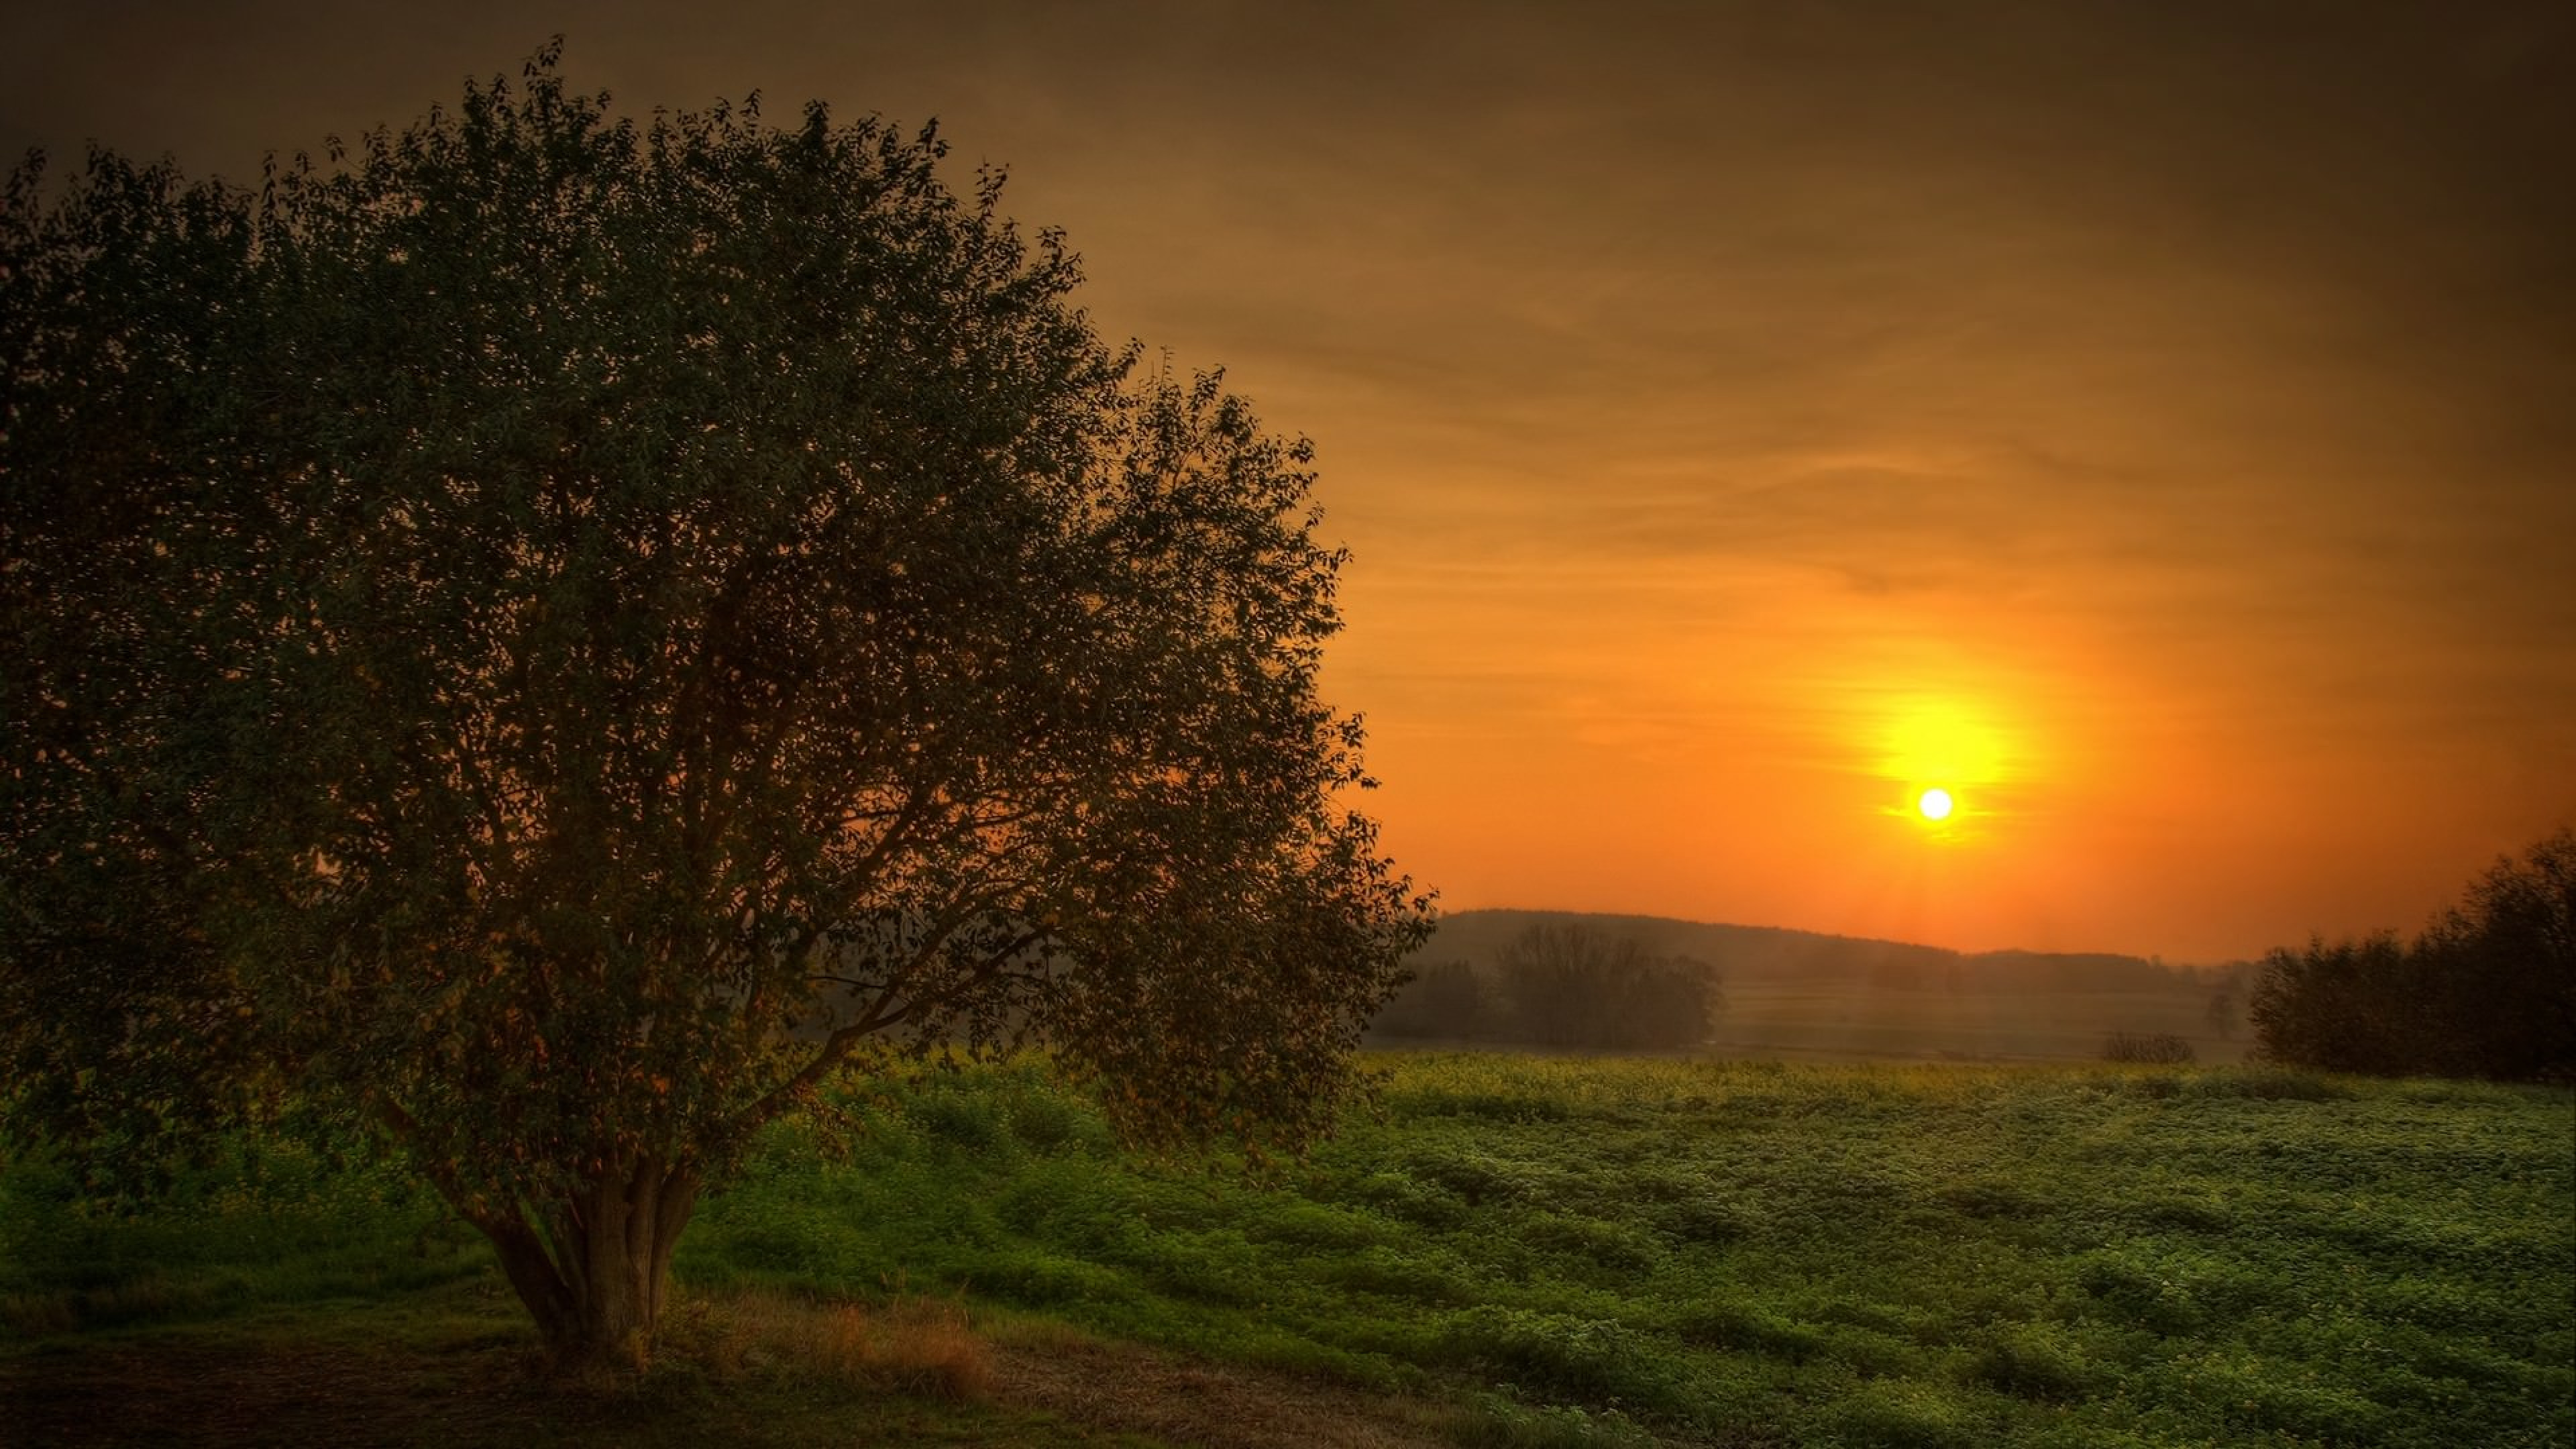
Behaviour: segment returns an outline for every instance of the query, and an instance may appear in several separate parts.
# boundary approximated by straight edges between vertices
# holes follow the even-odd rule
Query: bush
[[[2147,1033],[2113,1032],[2106,1039],[2100,1054],[2103,1060],[2121,1063],[2169,1065],[2191,1063],[2195,1058],[2195,1050],[2186,1039],[2171,1033]]]
[[[2329,943],[2314,938],[2300,953],[2277,948],[2263,959],[2250,1006],[2260,1054],[2267,1060],[2324,1070],[2383,1075],[2400,1075],[2422,1055],[2422,989],[2410,979],[2417,966],[2404,942],[2384,931],[2358,940]]]
[[[2576,831],[2562,830],[2516,859],[2501,861],[2411,943],[2389,932],[2333,943],[2314,938],[2302,951],[2276,949],[2264,959],[2249,1005],[2261,1055],[2276,1062],[2326,1070],[2379,1075],[2452,1075],[2514,1080],[2576,1080]]]

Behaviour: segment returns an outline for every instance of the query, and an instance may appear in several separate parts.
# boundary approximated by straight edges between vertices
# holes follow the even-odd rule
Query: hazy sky
[[[1354,547],[1329,689],[1369,719],[1385,845],[1446,903],[1634,911],[1988,947],[2131,950],[2206,961],[2375,925],[2413,927],[2495,856],[2576,819],[2576,14],[2564,3],[1354,4],[506,4],[339,10],[201,2],[10,7],[0,18],[0,147],[174,152],[189,171],[253,177],[260,155],[411,118],[566,32],[566,74],[637,112],[761,90],[782,119],[809,97],[911,123],[936,115],[960,165],[1008,163],[1012,214],[1069,232],[1099,328],[1228,372],[1274,427],[1317,440],[1328,532]],[[1960,813],[1931,827],[1910,806],[1925,785],[1954,791]]]

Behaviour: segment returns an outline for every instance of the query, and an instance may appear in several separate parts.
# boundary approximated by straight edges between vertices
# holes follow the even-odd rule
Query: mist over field
[[[2114,1037],[2168,1037],[2187,1044],[2195,1061],[2222,1063],[2243,1060],[2251,1043],[2243,1012],[2251,963],[2188,966],[2114,953],[1970,952],[1777,928],[1703,923],[1655,917],[1496,909],[1444,914],[1435,936],[1408,959],[1417,976],[1375,1022],[1372,1039],[1383,1045],[1513,1038],[1424,999],[1443,969],[1459,963],[1484,978],[1533,930],[1570,929],[1637,950],[1713,980],[1720,995],[1704,1033],[1660,1046],[1717,1056],[1795,1060],[1928,1059],[1974,1061],[2070,1061],[2102,1058]]]

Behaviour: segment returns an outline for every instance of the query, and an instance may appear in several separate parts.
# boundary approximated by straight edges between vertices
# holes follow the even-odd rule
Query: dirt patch
[[[1055,1412],[1068,1420],[1206,1449],[1409,1449],[1450,1443],[1431,1429],[1436,1413],[1427,1406],[1281,1373],[1197,1363],[1124,1345],[1048,1344],[1043,1346],[997,1345],[994,1350],[998,1396]]]
[[[212,1449],[271,1444],[407,1444],[434,1437],[462,1443],[501,1442],[523,1418],[525,1356],[484,1351],[462,1361],[442,1354],[366,1353],[326,1346],[208,1345],[143,1337],[109,1346],[29,1354],[0,1369],[0,1440],[28,1446],[146,1444],[162,1449]]]
[[[536,1377],[533,1344],[478,1331],[443,1341],[370,1343],[357,1309],[335,1317],[241,1328],[151,1330],[108,1338],[69,1337],[0,1358],[0,1444],[16,1449],[145,1444],[154,1449],[237,1449],[269,1445],[398,1446],[758,1446],[948,1444],[1187,1446],[1197,1449],[1406,1449],[1443,1444],[1440,1409],[1279,1372],[1204,1364],[1137,1347],[1045,1334],[986,1344],[991,1373],[972,1404],[914,1399],[867,1384],[687,1373],[611,1394],[546,1385]]]

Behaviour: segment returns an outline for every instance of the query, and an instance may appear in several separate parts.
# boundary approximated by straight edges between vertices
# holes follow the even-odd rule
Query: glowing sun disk
[[[1917,809],[1925,818],[1935,821],[1946,819],[1954,809],[1954,800],[1947,791],[1939,788],[1932,788],[1922,792],[1917,801]]]

